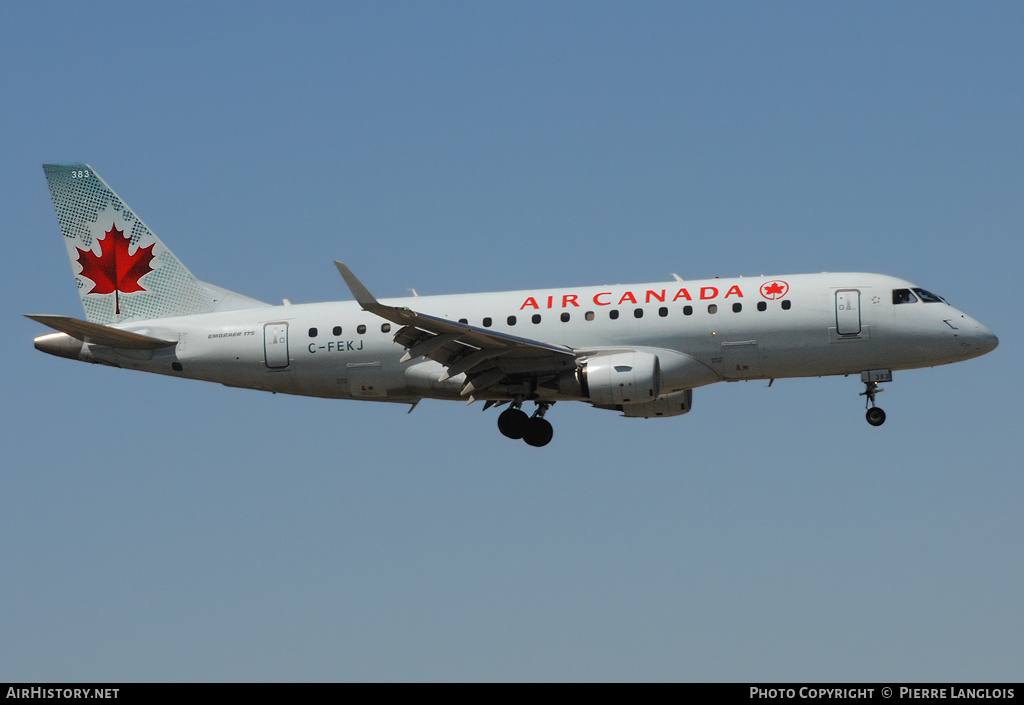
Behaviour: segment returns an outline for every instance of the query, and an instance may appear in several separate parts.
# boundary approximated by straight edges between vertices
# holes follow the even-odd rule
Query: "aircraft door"
[[[386,389],[381,362],[373,362],[371,363],[351,363],[347,365],[347,373],[350,390],[350,394],[354,397],[386,397]]]
[[[265,324],[264,329],[265,363],[268,368],[275,369],[282,369],[288,367],[289,363],[288,338],[288,324],[283,322]]]
[[[836,311],[837,333],[841,335],[859,335],[861,331],[860,294],[859,290],[842,290],[836,292]]]
[[[759,346],[755,340],[748,341],[735,341],[723,342],[721,346],[722,353],[720,375],[725,379],[730,380],[760,378],[764,376],[761,363]]]

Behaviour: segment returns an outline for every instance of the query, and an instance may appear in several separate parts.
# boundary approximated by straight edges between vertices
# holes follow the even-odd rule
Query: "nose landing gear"
[[[514,439],[523,439],[529,446],[540,447],[547,445],[553,437],[553,426],[543,417],[553,402],[536,402],[537,408],[533,415],[529,416],[521,410],[522,401],[514,401],[511,407],[502,412],[498,419],[499,431],[507,437]]]
[[[876,427],[881,425],[885,422],[886,414],[881,408],[875,406],[875,396],[884,391],[879,386],[879,382],[887,382],[892,380],[891,370],[871,370],[862,372],[861,376],[866,388],[860,395],[866,397],[866,419],[869,424]]]

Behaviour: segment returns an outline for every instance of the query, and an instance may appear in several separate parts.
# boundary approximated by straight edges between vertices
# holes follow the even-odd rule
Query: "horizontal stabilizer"
[[[84,321],[64,316],[39,314],[25,316],[31,319],[86,343],[108,346],[113,348],[153,350],[177,345],[178,340],[165,340],[106,326],[101,324]]]

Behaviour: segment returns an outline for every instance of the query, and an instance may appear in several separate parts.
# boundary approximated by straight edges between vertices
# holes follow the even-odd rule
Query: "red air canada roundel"
[[[763,284],[760,288],[760,292],[765,299],[774,300],[784,297],[788,293],[789,287],[787,282],[780,280],[773,280]]]

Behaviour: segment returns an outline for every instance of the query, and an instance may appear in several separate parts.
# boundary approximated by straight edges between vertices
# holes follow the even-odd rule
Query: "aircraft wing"
[[[441,381],[465,372],[468,381],[460,393],[467,396],[510,378],[550,376],[575,367],[578,353],[571,348],[506,334],[414,311],[406,307],[382,305],[342,262],[334,262],[361,308],[403,327],[395,334],[395,341],[407,349],[402,362],[425,356],[447,367]]]

